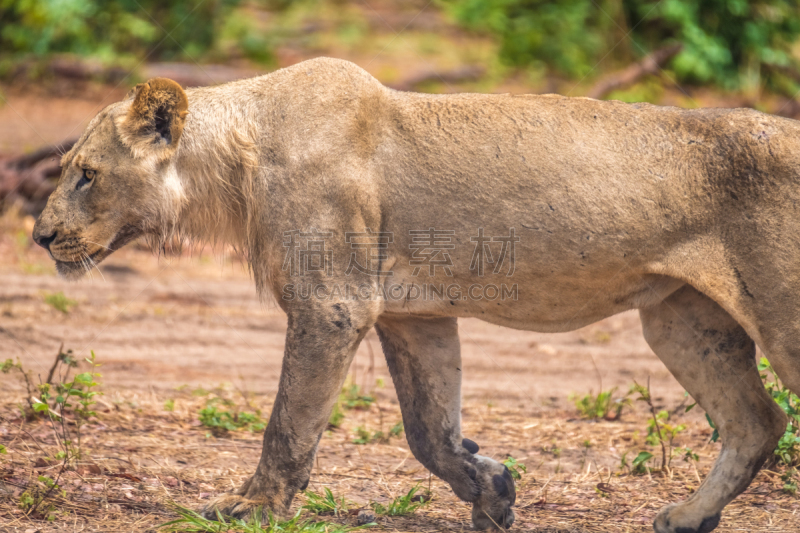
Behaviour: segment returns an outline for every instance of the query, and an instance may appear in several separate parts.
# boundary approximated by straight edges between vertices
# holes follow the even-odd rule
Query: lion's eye
[[[83,173],[76,186],[76,189],[81,189],[85,185],[91,182],[94,178],[96,174],[96,171],[91,169],[83,169]]]

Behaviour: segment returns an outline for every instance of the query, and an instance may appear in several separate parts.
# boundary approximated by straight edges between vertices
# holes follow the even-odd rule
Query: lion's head
[[[94,118],[80,139],[61,160],[62,172],[58,185],[34,227],[33,238],[36,243],[48,250],[62,276],[76,279],[122,246],[140,236],[160,234],[173,216],[183,194],[173,161],[179,143],[188,109],[187,95],[173,80],[158,78],[136,86],[123,101],[106,108]]]

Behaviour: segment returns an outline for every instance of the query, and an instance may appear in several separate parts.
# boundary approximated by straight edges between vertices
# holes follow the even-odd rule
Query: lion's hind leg
[[[716,423],[722,439],[722,450],[712,470],[696,493],[684,502],[668,506],[659,513],[654,524],[656,533],[709,533],[718,525],[723,507],[747,488],[765,460],[769,457],[786,427],[786,417],[764,389],[756,367],[754,343],[738,323],[716,303],[690,286],[685,286],[659,304],[640,311],[645,336],[648,343],[680,383]]]

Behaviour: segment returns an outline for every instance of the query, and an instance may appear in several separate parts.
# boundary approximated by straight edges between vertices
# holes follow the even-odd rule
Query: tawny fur
[[[308,480],[318,440],[357,347],[371,326],[377,329],[398,391],[409,444],[416,457],[473,506],[473,521],[482,528],[513,523],[514,490],[501,465],[463,444],[460,426],[460,351],[456,318],[470,316],[514,328],[542,331],[570,331],[627,309],[640,309],[646,339],[676,377],[718,424],[724,448],[709,478],[687,502],[665,508],[654,523],[657,533],[706,533],[717,526],[723,506],[746,488],[785,428],[785,418],[760,385],[753,358],[757,343],[790,389],[800,393],[800,130],[797,122],[747,110],[691,110],[560,97],[465,94],[441,96],[397,92],[386,88],[358,67],[343,61],[319,58],[258,78],[184,92],[173,82],[155,79],[100,113],[63,161],[62,179],[35,227],[35,239],[46,240],[63,276],[76,278],[128,241],[143,235],[159,242],[173,237],[230,242],[247,253],[259,292],[272,291],[290,318],[280,390],[265,434],[263,455],[254,476],[237,492],[210,503],[208,510],[247,515],[258,504],[283,513]],[[314,271],[295,277],[285,267],[287,232],[312,230],[331,233],[332,275]],[[516,283],[519,298],[502,301],[453,295],[432,299],[387,297],[392,286],[412,283],[469,287],[477,283]],[[411,230],[453,230],[452,271],[414,272]],[[479,273],[471,267],[476,233],[506,237],[513,228],[517,237],[513,275]],[[374,275],[345,271],[352,251],[344,235],[368,229],[394,235]],[[286,298],[286,287],[296,283],[367,288],[372,297]],[[80,181],[85,167],[97,171],[91,184]],[[152,121],[160,113],[163,136]]]

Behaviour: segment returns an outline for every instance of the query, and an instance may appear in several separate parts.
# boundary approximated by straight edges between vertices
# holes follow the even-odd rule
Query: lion
[[[459,317],[473,317],[511,328],[547,332],[571,331],[626,310],[638,309],[647,342],[681,384],[718,425],[723,450],[703,484],[686,501],[663,508],[653,523],[656,533],[708,533],[718,525],[723,507],[746,489],[787,428],[787,417],[764,390],[753,356],[760,346],[788,388],[800,394],[800,128],[797,122],[746,109],[683,109],[550,95],[418,94],[391,90],[350,62],[325,58],[306,61],[267,75],[206,88],[185,89],[165,78],[137,85],[124,100],[102,109],[63,160],[60,181],[35,226],[33,239],[49,251],[63,277],[75,280],[123,245],[142,236],[159,243],[175,237],[229,243],[245,252],[259,294],[272,294],[289,317],[279,390],[263,440],[263,453],[252,477],[234,493],[219,496],[205,508],[206,515],[250,516],[259,507],[286,514],[296,493],[308,485],[315,451],[358,345],[372,327],[377,331],[397,392],[410,451],[428,470],[449,484],[458,497],[473,504],[472,519],[476,529],[507,528],[514,522],[515,486],[507,467],[488,457],[461,431]]]

